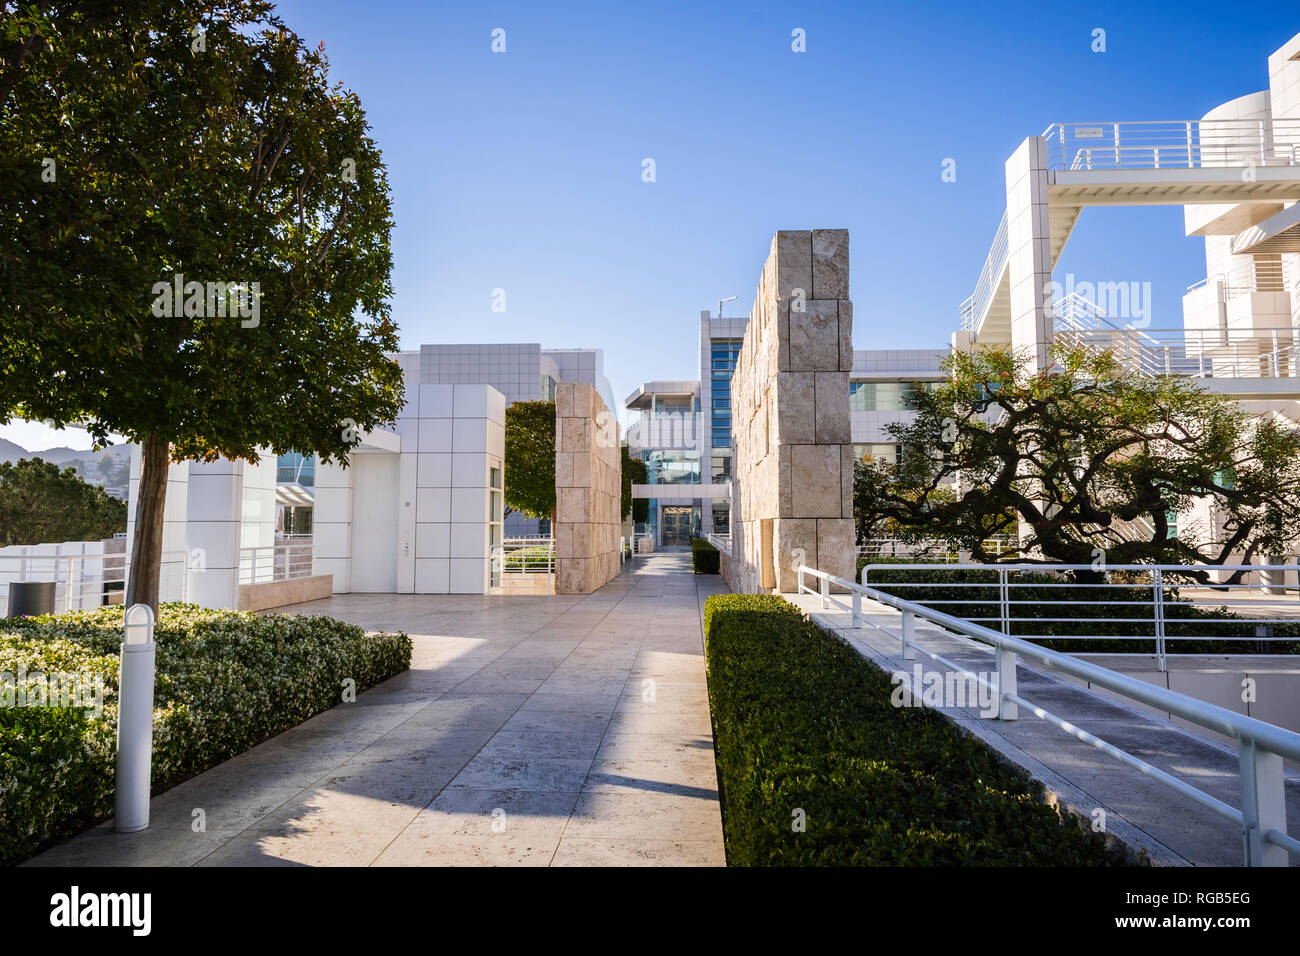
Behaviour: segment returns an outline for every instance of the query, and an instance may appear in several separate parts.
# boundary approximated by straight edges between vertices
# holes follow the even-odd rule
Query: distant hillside
[[[32,457],[30,453],[17,444],[0,437],[0,461],[15,461],[21,458],[28,458]]]
[[[90,483],[103,486],[108,493],[117,497],[126,498],[130,458],[132,446],[129,442],[111,446],[97,451],[60,447],[30,452],[14,442],[0,438],[0,461],[15,461],[26,458],[37,458],[52,462],[62,468],[73,467],[82,478]],[[101,466],[102,459],[106,454],[113,460],[113,467],[106,472]]]

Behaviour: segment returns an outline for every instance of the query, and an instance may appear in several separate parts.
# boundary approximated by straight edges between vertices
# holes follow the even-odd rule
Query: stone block
[[[853,346],[852,329],[853,307],[851,300],[847,299],[840,299],[837,303],[837,309],[839,333],[839,370],[845,372],[851,372],[853,367]]]
[[[792,507],[794,518],[840,517],[842,508],[840,445],[794,445],[792,449],[791,467]]]
[[[851,441],[849,405],[849,384],[847,372],[815,372],[816,418],[816,432],[815,441],[820,444],[831,443],[847,443]]]
[[[806,298],[813,298],[813,270],[812,231],[778,231],[774,237],[771,252],[775,259],[775,287],[764,299],[792,299],[795,289],[803,289]]]
[[[574,404],[574,383],[557,383],[555,392],[556,412],[557,420],[565,418],[575,417]]]
[[[792,592],[797,590],[797,567],[802,563],[820,570],[819,556],[817,548],[817,521],[813,519],[802,519],[780,518],[774,524],[774,558],[777,574],[777,591]]]
[[[840,364],[840,339],[837,300],[816,299],[805,302],[805,310],[801,312],[792,307],[789,313],[789,366],[791,371],[838,371]]]
[[[556,452],[588,452],[588,423],[586,419],[567,417],[559,420],[561,425],[559,438],[560,442]]]
[[[557,488],[574,486],[574,454],[567,452],[557,452],[556,459],[556,484]]]
[[[813,296],[817,299],[846,299],[849,294],[849,237],[847,229],[823,229],[812,231],[811,243],[812,255],[812,280]]]
[[[779,444],[811,443],[816,441],[816,405],[815,372],[784,372],[777,375],[774,389],[770,389],[767,404],[768,408],[774,408],[778,417],[778,425],[775,439]],[[766,437],[762,440],[764,447],[770,447],[771,439]]]
[[[848,580],[854,580],[856,568],[856,550],[853,523],[850,518],[817,519],[817,551],[818,569]]]

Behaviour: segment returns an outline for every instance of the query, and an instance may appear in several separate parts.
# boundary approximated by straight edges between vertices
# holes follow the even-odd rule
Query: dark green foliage
[[[707,539],[699,538],[692,538],[691,542],[692,558],[694,572],[698,574],[718,574],[720,567],[720,552]]]
[[[51,542],[100,540],[126,530],[127,503],[109,495],[101,488],[82,480],[71,467],[61,471],[54,463],[38,459],[22,459],[15,463],[0,462],[0,546],[37,544]]]
[[[331,79],[323,46],[307,46],[263,0],[140,1],[129,3],[5,3],[0,20],[0,330],[0,417],[83,425],[98,441],[116,433],[162,454],[143,454],[140,505],[133,547],[132,587],[151,603],[158,583],[167,460],[230,458],[256,462],[264,452],[315,451],[322,461],[346,460],[367,430],[393,422],[402,407],[403,373],[391,355],[401,344],[390,314],[392,214],[386,167],[357,95]]]
[[[535,518],[551,518],[556,508],[556,404],[552,401],[515,402],[507,408],[505,425],[504,500],[509,507]]]
[[[1269,416],[1244,411],[1232,397],[1205,389],[1187,377],[1136,375],[1109,353],[1059,344],[1050,368],[1035,372],[1027,356],[999,346],[952,352],[944,361],[945,379],[931,387],[912,390],[908,402],[916,413],[884,429],[905,450],[900,462],[864,461],[855,467],[854,510],[859,535],[895,534],[910,542],[940,540],[970,551],[976,561],[989,562],[1033,554],[1061,563],[1090,565],[1100,550],[1112,566],[1135,563],[1192,564],[1252,563],[1259,555],[1286,554],[1300,531],[1300,431]],[[1213,537],[1172,533],[1171,518],[1198,503],[1213,505],[1222,527]],[[989,545],[991,536],[1018,533],[1020,551],[995,555]]]
[[[847,646],[803,619],[796,609],[779,597],[766,595],[710,596],[705,607],[706,656],[729,865],[1108,865],[1122,862],[1100,837],[1067,818],[1064,824],[1033,787],[982,744],[932,710],[892,707],[890,678]],[[791,823],[799,810],[806,814],[806,832],[795,832]]]
[[[1073,582],[1046,573],[1016,572],[1009,577],[1010,618],[1010,635],[1023,637],[1058,636],[1155,635],[1152,619],[1152,589],[1148,586],[1115,587]],[[872,570],[867,583],[870,587],[1000,631],[1000,599],[997,570],[953,569],[938,565],[931,568],[894,570],[886,568]],[[1212,609],[1179,601],[1176,587],[1165,586],[1167,651],[1171,653],[1246,654],[1300,654],[1300,641],[1256,641],[1254,624],[1235,623],[1226,606]],[[1045,647],[1065,652],[1155,653],[1155,640],[1091,639],[1083,640],[1035,640]],[[1300,622],[1272,625],[1275,636],[1300,636]],[[894,563],[859,558],[858,581],[865,564]],[[1198,638],[1242,637],[1240,641],[1198,640]],[[1048,603],[1061,601],[1084,602],[1072,605]],[[1131,618],[1128,622],[1098,619]],[[1052,584],[1051,589],[1030,585]]]
[[[409,668],[412,646],[406,634],[367,634],[359,627],[319,616],[268,615],[203,609],[192,605],[162,605],[155,635],[157,644],[154,737],[153,788],[155,793],[341,702],[346,679],[361,691]],[[0,864],[11,864],[112,814],[119,647],[123,635],[121,606],[90,612],[0,621],[0,672],[70,672],[103,679],[103,713],[51,708],[0,707]]]
[[[643,506],[639,510],[643,513],[641,518],[635,518],[637,499],[633,498],[632,485],[635,483],[644,484],[648,482],[646,461],[630,456],[626,442],[621,447],[622,458],[621,469],[622,494],[621,499],[621,515],[624,520],[631,516],[638,521],[644,521],[649,499],[640,499]]]

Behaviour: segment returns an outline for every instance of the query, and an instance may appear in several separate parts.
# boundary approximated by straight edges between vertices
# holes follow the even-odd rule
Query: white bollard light
[[[154,613],[148,605],[136,604],[125,611],[125,637],[121,649],[115,804],[115,831],[134,832],[147,829],[149,822],[155,671]]]

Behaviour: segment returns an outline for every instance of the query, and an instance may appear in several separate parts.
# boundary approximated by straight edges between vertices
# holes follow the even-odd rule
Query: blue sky
[[[546,347],[600,347],[619,400],[645,379],[696,377],[699,312],[734,294],[727,315],[746,314],[774,230],[837,226],[850,229],[856,348],[943,346],[956,323],[957,305],[971,290],[1004,206],[1003,163],[1023,138],[1059,121],[1195,119],[1223,101],[1267,87],[1266,56],[1300,29],[1300,6],[1257,2],[1246,8],[1207,3],[972,4],[720,3],[595,4],[290,0],[279,12],[310,44],[325,42],[333,77],[359,93],[388,164],[395,202],[393,311],[407,349],[434,342],[539,341]],[[1204,276],[1203,242],[1183,236],[1181,207],[1085,211],[1056,273],[1093,281],[1150,281],[1154,295],[1154,326],[1180,325],[1182,290]],[[791,52],[791,30],[806,30],[807,53]],[[491,53],[491,30],[506,30],[506,53]],[[1106,30],[1106,53],[1092,53],[1092,30]],[[956,160],[956,183],[940,180],[943,159]],[[642,159],[655,159],[657,181],[642,182]],[[492,291],[506,290],[506,312],[492,312]],[[0,435],[24,442],[11,424]]]

